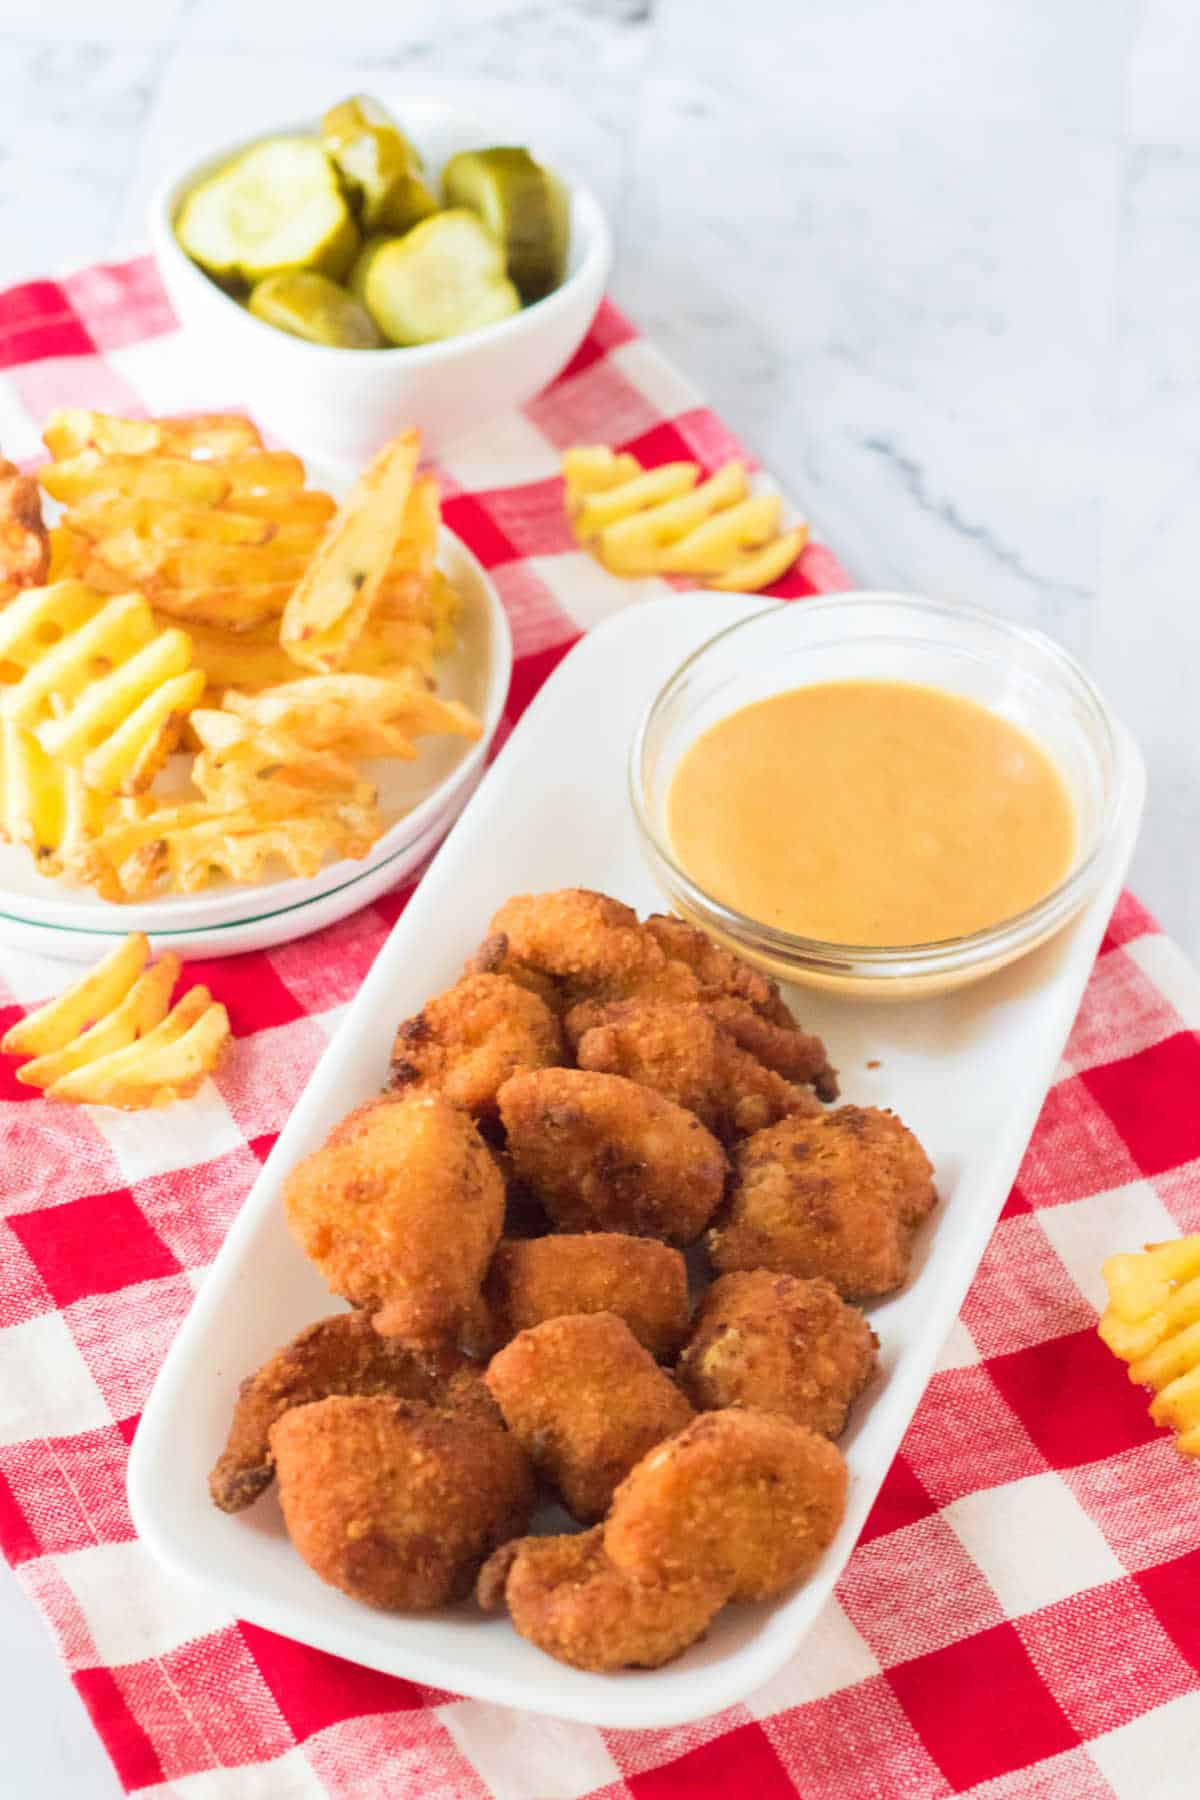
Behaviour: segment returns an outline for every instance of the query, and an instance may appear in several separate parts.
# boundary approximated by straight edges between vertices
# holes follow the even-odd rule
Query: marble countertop
[[[1132,879],[1142,898],[1193,955],[1200,955],[1200,656],[1192,484],[1200,472],[1200,17],[1193,0],[915,0],[745,1],[735,9],[667,0],[411,0],[403,9],[365,0],[315,0],[56,0],[5,0],[0,47],[0,282],[97,258],[139,240],[147,194],[167,162],[364,85],[399,93],[481,81],[518,85],[521,130],[591,182],[610,210],[619,247],[613,292],[799,500],[860,583],[954,597],[1049,631],[1085,662],[1142,744],[1150,770],[1150,805]],[[7,1571],[0,1578],[0,1717],[11,1800],[105,1799],[119,1790],[37,1621]]]

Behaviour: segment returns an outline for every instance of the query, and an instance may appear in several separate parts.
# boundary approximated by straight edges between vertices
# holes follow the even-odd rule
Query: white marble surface
[[[1200,464],[1200,17],[1195,0],[744,0],[736,8],[683,0],[418,0],[398,7],[367,0],[117,0],[0,0],[0,281],[103,255],[138,238],[146,196],[165,161],[368,83],[399,92],[477,79],[514,85],[513,123],[588,177],[611,209],[619,246],[614,292],[793,491],[860,581],[957,597],[1050,630],[1086,661],[1144,745],[1152,792],[1134,883],[1173,934],[1200,956],[1200,746],[1194,493]],[[7,1574],[0,1581],[0,1726],[4,1796],[103,1799],[117,1790],[33,1617]]]

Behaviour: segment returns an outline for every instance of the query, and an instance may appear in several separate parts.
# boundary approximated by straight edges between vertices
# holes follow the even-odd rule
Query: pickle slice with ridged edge
[[[554,175],[535,161],[525,147],[494,147],[457,154],[446,165],[441,182],[447,207],[467,207],[477,213],[504,248],[508,273],[526,303],[535,301],[559,286],[565,273],[569,231],[568,196]]]
[[[520,293],[506,276],[503,248],[470,210],[449,210],[428,219],[402,237],[375,241],[364,253],[351,276],[352,290],[362,298],[385,336],[398,345],[419,344],[457,336],[508,316],[520,310]]]
[[[355,96],[330,109],[322,119],[321,140],[339,170],[366,232],[402,233],[438,210],[438,202],[422,178],[420,156],[383,107],[367,96]]]
[[[366,308],[346,290],[327,277],[311,271],[292,271],[268,277],[254,286],[248,304],[251,313],[272,326],[313,343],[351,349],[381,348],[385,340]]]
[[[338,279],[347,271],[358,249],[359,236],[334,167],[317,140],[300,136],[262,140],[192,190],[184,201],[176,225],[176,236],[185,252],[217,279],[254,283],[271,275],[305,268]]]

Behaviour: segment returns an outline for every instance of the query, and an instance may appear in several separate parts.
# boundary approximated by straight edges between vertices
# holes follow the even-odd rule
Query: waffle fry
[[[282,732],[258,729],[226,710],[204,709],[193,715],[192,725],[201,749],[193,765],[193,780],[209,802],[231,809],[264,804],[269,812],[284,804],[301,810],[333,796],[369,804],[373,792],[360,776],[354,759],[329,750],[315,751]]]
[[[340,509],[329,494],[306,487],[303,464],[289,452],[267,449],[252,422],[234,413],[144,420],[71,408],[52,415],[43,435],[53,460],[40,471],[45,490],[64,510],[47,537],[50,586],[0,615],[0,834],[29,848],[41,867],[120,902],[200,889],[217,879],[258,882],[273,874],[313,875],[328,856],[361,857],[384,829],[373,789],[358,766],[363,756],[415,757],[418,737],[443,732],[474,739],[481,729],[469,710],[434,693],[433,666],[455,643],[459,598],[437,567],[441,504],[434,479],[416,474],[419,439],[409,431],[383,450]],[[177,744],[192,754],[190,793],[159,794],[157,776]]]
[[[441,732],[477,740],[482,729],[477,718],[460,703],[443,700],[410,671],[395,678],[353,674],[312,676],[250,696],[232,691],[225,697],[225,708],[257,729],[282,733],[315,750],[345,750],[368,756],[396,756],[409,761],[416,757],[415,738]]]
[[[372,611],[405,532],[419,451],[418,433],[408,431],[387,443],[360,477],[330,526],[284,611],[279,639],[295,660],[321,673],[343,668]]]
[[[114,804],[111,798],[85,786],[81,772],[47,754],[32,733],[12,719],[0,718],[0,839],[28,848],[43,875],[56,875],[108,819]]]
[[[179,630],[157,631],[147,603],[135,593],[107,598],[84,584],[70,580],[24,591],[0,616],[0,662],[20,672],[0,696],[0,715],[28,728],[46,752],[81,770],[86,785],[110,793],[137,793],[148,787],[178,739],[181,721],[198,701],[205,685],[203,672],[192,667],[191,644]]]
[[[605,491],[637,476],[642,470],[635,457],[629,453],[616,454],[608,446],[578,446],[563,452],[562,469],[569,507],[586,495]]]
[[[1113,1353],[1127,1363],[1130,1381],[1155,1391],[1149,1413],[1154,1423],[1176,1432],[1176,1447],[1183,1455],[1200,1456],[1200,1233],[1148,1247],[1141,1253],[1124,1253],[1109,1258],[1102,1268],[1110,1300],[1099,1326],[1099,1335]]]
[[[781,504],[777,496],[751,494],[744,466],[735,459],[701,482],[699,465],[681,460],[644,471],[629,453],[617,454],[603,446],[583,446],[565,451],[562,461],[566,507],[577,540],[612,573],[630,577],[671,574],[692,574],[709,586],[727,591],[755,591],[776,579],[792,564],[808,538],[805,526],[779,533]]]
[[[81,409],[60,409],[51,415],[42,438],[56,461],[92,449],[108,454],[148,455],[161,452],[177,455],[223,457],[262,447],[261,435],[250,420],[238,414],[207,414],[165,419],[132,419]]]
[[[231,413],[161,420],[133,419],[79,410],[53,413],[43,437],[55,460],[40,472],[45,490],[66,507],[57,542],[56,569],[83,578],[102,593],[138,588],[163,614],[242,631],[281,615],[291,591],[302,576],[336,507],[330,496],[306,490],[304,464],[290,452],[267,450],[253,422]]]
[[[115,903],[150,899],[162,891],[195,893],[222,878],[241,883],[262,883],[278,866],[291,876],[310,877],[319,872],[326,858],[362,858],[380,834],[382,826],[373,798],[354,796],[291,810],[283,795],[276,815],[261,804],[231,809],[202,800],[158,807],[150,814],[124,816],[88,841],[67,865],[67,873]]]
[[[73,986],[11,1028],[0,1044],[3,1053],[33,1058],[16,1071],[18,1081],[43,1089],[49,1099],[104,1105],[130,1110],[161,1106],[194,1093],[214,1067],[231,1034],[226,1011],[202,985],[189,990],[172,1009],[171,996],[180,972],[179,958],[169,954],[151,966],[149,943],[142,933],[133,933]]]

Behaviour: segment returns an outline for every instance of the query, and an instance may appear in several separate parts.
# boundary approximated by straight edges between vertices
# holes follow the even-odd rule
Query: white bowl
[[[460,434],[533,398],[568,362],[587,332],[602,296],[611,261],[611,235],[601,207],[589,189],[570,182],[571,241],[566,278],[555,291],[506,320],[431,345],[356,351],[311,344],[261,322],[225,293],[181,250],[173,221],[189,189],[244,148],[265,137],[317,130],[316,119],[274,125],[267,121],[253,135],[213,149],[163,180],[150,203],[149,233],[160,274],[182,325],[203,340],[253,414],[291,448],[356,468],[384,441],[406,425],[420,428],[426,450],[436,450]],[[458,151],[501,140],[487,121],[434,99],[398,98],[392,108],[420,151],[435,183],[446,160]],[[505,140],[520,141],[523,128],[510,122]]]

